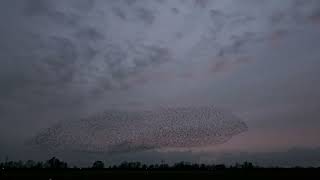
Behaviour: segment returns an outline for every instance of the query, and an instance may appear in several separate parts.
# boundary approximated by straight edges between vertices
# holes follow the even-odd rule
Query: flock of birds
[[[61,122],[39,133],[30,141],[32,146],[56,152],[63,151],[71,151],[113,153],[119,153],[143,151],[152,149],[173,148],[186,148],[207,146],[211,146],[223,143],[229,140],[230,138],[247,130],[246,124],[231,113],[223,110],[220,110],[212,106],[204,106],[202,107],[183,107],[161,108],[141,111],[135,110],[119,111],[121,110],[110,110],[94,116],[76,121],[67,121]]]

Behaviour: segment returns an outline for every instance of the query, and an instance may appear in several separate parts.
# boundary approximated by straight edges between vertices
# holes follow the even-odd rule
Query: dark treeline
[[[3,169],[30,169],[28,168],[37,169],[49,168],[56,169],[63,169],[68,168],[68,164],[67,163],[62,161],[55,157],[52,158],[44,162],[37,162],[32,160],[22,161],[8,161],[0,163],[0,168]]]
[[[201,170],[208,171],[228,169],[253,169],[264,168],[250,163],[252,162],[237,163],[233,165],[229,166],[222,164],[201,164],[185,162],[181,162],[170,165],[164,163],[147,165],[140,162],[123,162],[119,165],[107,166],[101,161],[95,161],[92,166],[85,168],[81,169],[101,169],[118,170]],[[0,169],[4,170],[5,169],[80,169],[75,166],[70,166],[65,162],[62,161],[55,157],[54,157],[44,162],[37,162],[32,160],[24,161],[8,161],[0,163]],[[291,167],[294,168],[303,168],[301,167]],[[275,168],[281,168],[279,167],[272,167]]]

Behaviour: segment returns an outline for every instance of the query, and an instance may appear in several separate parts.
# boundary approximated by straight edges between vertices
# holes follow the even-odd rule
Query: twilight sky
[[[1,158],[7,155],[12,158],[21,158],[23,151],[23,143],[42,129],[52,126],[56,122],[75,120],[95,114],[111,108],[129,109],[165,106],[213,105],[230,110],[247,124],[249,130],[233,138],[224,144],[199,150],[207,152],[228,152],[269,153],[288,150],[295,147],[302,148],[316,148],[320,146],[320,110],[320,1],[316,0],[149,0],[1,0],[0,5],[0,136]]]

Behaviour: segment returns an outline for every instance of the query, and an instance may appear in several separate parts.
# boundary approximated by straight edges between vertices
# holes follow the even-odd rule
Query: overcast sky
[[[290,149],[294,147],[311,148],[319,147],[320,125],[320,1],[314,0],[147,0],[0,0],[0,136],[1,156],[8,155],[13,158],[22,153],[21,144],[40,130],[49,127],[56,122],[78,119],[112,108],[141,108],[159,106],[215,105],[230,110],[244,121],[249,127],[248,131],[235,137],[230,141],[218,147],[203,149],[205,151],[220,151],[271,152]]]

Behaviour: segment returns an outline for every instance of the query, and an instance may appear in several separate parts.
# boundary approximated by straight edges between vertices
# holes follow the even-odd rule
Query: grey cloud
[[[66,38],[58,37],[51,37],[46,40],[45,44],[42,45],[42,47],[37,47],[37,52],[34,58],[38,61],[36,65],[38,70],[44,74],[40,74],[40,77],[46,77],[44,81],[48,83],[51,82],[58,86],[62,84],[69,83],[72,81],[72,75],[74,72],[74,68],[78,58],[78,55],[76,47],[72,41]]]
[[[209,10],[210,16],[212,19],[224,17],[226,16],[223,12],[215,9],[211,9],[210,12]]]
[[[47,47],[43,50],[41,63],[34,65],[43,73],[42,77],[46,77],[51,81],[58,81],[71,83],[74,75],[81,74],[87,79],[93,79],[97,78],[97,81],[102,82],[103,87],[113,87],[108,83],[119,81],[120,85],[128,77],[136,74],[146,68],[152,66],[156,66],[165,63],[172,58],[169,49],[156,46],[150,47],[140,47],[144,50],[129,50],[130,51],[136,51],[137,57],[133,57],[130,61],[128,57],[132,55],[126,51],[128,50],[118,47],[107,46],[106,49],[98,47],[94,44],[90,45],[84,45],[83,41],[79,47],[79,40],[85,41],[107,41],[104,34],[101,29],[96,29],[90,26],[84,27],[75,33],[76,40],[65,38],[58,43],[54,40],[49,40],[47,43],[59,44],[54,47]],[[28,1],[26,9],[27,14],[34,16],[46,16],[58,24],[67,25],[73,25],[77,24],[81,21],[81,17],[73,12],[58,11],[55,4],[50,1]],[[243,55],[246,51],[246,45],[257,42],[256,36],[246,32],[243,36],[234,36],[231,44],[222,47],[218,54],[220,57]],[[214,25],[221,30],[212,32],[214,36],[224,28],[223,25],[230,20],[231,25],[237,23],[239,24],[255,20],[247,16],[241,16],[231,15],[219,10],[209,10]],[[155,20],[156,12],[148,7],[141,7],[133,1],[127,3],[139,19],[148,24],[152,24]],[[73,63],[72,57],[74,60],[83,58],[87,60],[92,64],[101,62],[101,60],[91,60],[101,53],[105,53],[102,63],[105,64],[105,69],[89,72],[96,67],[84,67],[84,71],[80,72],[75,68],[77,63]],[[128,16],[124,14],[124,9],[119,6],[112,6],[118,16],[125,19]],[[87,1],[80,1],[77,5],[80,12],[86,6],[91,7],[95,6]],[[201,7],[206,8],[209,1],[192,1]],[[215,63],[217,68],[224,67],[231,62],[219,62]],[[78,64],[87,64],[85,60]],[[56,49],[60,44],[62,48]],[[48,48],[52,50],[47,52]],[[50,54],[44,55],[45,52]],[[80,53],[78,48],[81,49]]]
[[[246,25],[250,23],[251,22],[253,22],[257,20],[255,17],[251,16],[238,16],[240,17],[235,16],[233,20],[231,22],[232,24],[237,25]]]
[[[93,9],[96,4],[96,0],[70,0],[72,1],[68,1],[73,5],[71,6],[80,12],[87,12]]]
[[[160,64],[165,62],[169,62],[167,61],[172,60],[171,54],[171,50],[167,48],[163,47],[155,46],[148,46],[144,48],[148,51],[150,52],[149,61],[151,61],[152,64]]]
[[[320,9],[314,12],[310,15],[309,14],[308,18],[312,23],[316,24],[320,24]]]
[[[66,12],[59,10],[59,7],[57,7],[58,3],[53,3],[52,1],[48,0],[34,0],[36,1],[31,0],[27,0],[25,3],[24,13],[22,14],[35,18],[41,18],[45,17],[48,20],[61,25],[64,26],[75,26],[79,24],[80,18],[79,16],[72,12]]]
[[[212,35],[219,36],[222,32],[222,35],[225,31],[224,30],[229,28],[231,27],[235,28],[238,27],[242,27],[245,25],[249,25],[250,23],[254,23],[256,20],[256,18],[252,16],[235,13],[227,13],[223,11],[215,9],[211,9],[209,12],[209,16],[211,20],[212,26],[209,28]]]
[[[169,62],[172,59],[170,50],[166,48],[155,46],[142,46],[135,50],[135,54],[133,57],[129,57],[126,51],[121,50],[121,48],[113,47],[108,48],[109,52],[105,56],[106,63],[111,73],[112,79],[117,81],[124,82],[131,76],[137,75],[139,71],[140,72],[149,67],[156,66]],[[126,66],[127,62],[125,62],[131,58],[132,58],[132,63],[130,67]]]
[[[210,71],[215,73],[220,72],[226,71],[229,70],[230,66],[231,66],[229,61],[225,60],[221,60],[219,61],[215,61],[213,65],[210,69]]]
[[[287,30],[280,29],[278,30],[277,30],[271,33],[271,35],[270,39],[274,41],[281,39],[282,39],[290,34],[291,33]]]
[[[51,92],[56,89],[52,87],[62,86],[69,92],[68,88],[76,85],[87,86],[91,89],[98,89],[102,88],[108,90],[113,89],[115,84],[122,86],[124,81],[130,76],[152,64],[157,64],[162,61],[166,61],[168,54],[163,49],[151,46],[141,48],[138,53],[138,57],[134,58],[132,67],[127,67],[128,55],[126,51],[119,47],[114,48],[110,46],[103,50],[88,42],[92,41],[93,43],[105,41],[105,35],[99,30],[90,26],[85,26],[78,29],[74,35],[75,39],[64,37],[46,37],[42,35],[39,36],[41,40],[30,40],[34,43],[38,41],[38,45],[34,45],[35,51],[30,51],[34,54],[23,57],[33,59],[32,63],[34,68],[33,73],[29,78],[36,84],[40,87],[37,92]],[[79,22],[82,18],[73,12],[65,12],[60,10],[50,1],[37,2],[27,1],[25,12],[28,16],[46,17],[54,23],[58,25],[62,25],[62,28],[66,28],[73,29]],[[151,10],[142,8],[137,10],[137,16],[147,23],[152,23],[154,16]],[[111,51],[105,55],[106,61],[106,65],[104,70],[100,68],[96,70],[95,66],[90,66],[96,62],[100,62],[92,59],[104,51]],[[80,2],[80,6],[86,6],[86,2]],[[91,84],[92,81],[98,83],[94,85]],[[150,51],[149,54],[145,54],[146,51]]]
[[[126,12],[122,9],[118,7],[113,7],[112,10],[116,16],[120,17],[122,20],[127,20],[127,16]]]
[[[83,13],[89,11],[93,9],[95,5],[95,0],[70,0],[66,2],[64,1],[58,0],[54,2],[50,0],[25,0],[24,3],[25,3],[24,14],[30,16],[40,16],[53,14],[57,12],[60,7],[61,3],[71,4],[72,9],[74,9]]]
[[[54,22],[55,22],[62,25],[63,26],[70,26],[74,27],[79,25],[81,17],[73,13],[68,13],[56,11],[49,14],[48,13],[48,18]]]
[[[244,65],[250,63],[251,63],[255,60],[251,58],[253,57],[247,56],[241,56],[237,57],[234,57],[229,59],[227,58],[221,58],[223,59],[216,58],[219,60],[214,60],[209,66],[209,71],[213,73],[230,72],[239,66]]]
[[[83,51],[82,50],[83,56],[82,54],[83,58],[83,59],[92,60],[97,55],[101,52],[100,51],[96,49],[92,44],[92,46],[88,45],[86,46],[85,47]]]
[[[154,21],[156,18],[156,12],[150,7],[146,6],[140,2],[138,3],[134,1],[129,1],[131,2],[126,2],[127,6],[126,7],[123,3],[117,2],[113,3],[111,9],[111,10],[114,14],[116,16],[123,20],[139,21],[142,22],[147,25],[151,25]]]
[[[179,9],[177,8],[171,8],[171,11],[175,14],[179,14]]]
[[[11,59],[6,68],[9,68],[4,77],[9,81],[3,89],[7,89],[7,94],[1,93],[0,97],[4,94],[3,101],[9,107],[7,108],[9,116],[14,110],[22,110],[27,107],[34,108],[41,106],[42,109],[50,105],[53,109],[56,104],[64,104],[71,98],[70,93],[64,92],[66,85],[70,84],[72,81],[74,70],[74,66],[78,56],[75,45],[69,39],[60,37],[52,37],[44,38],[27,34],[29,38],[23,39],[22,43],[14,42],[16,46],[16,54],[6,51],[8,58]],[[20,106],[20,109],[15,107]]]
[[[168,1],[166,0],[155,0],[159,3],[166,3]]]
[[[107,51],[105,55],[105,61],[110,68],[112,69],[116,68],[121,65],[122,62],[126,60],[127,56],[126,52],[121,50],[121,48],[114,45],[110,45],[106,50]]]
[[[288,16],[286,12],[276,12],[272,14],[270,18],[270,21],[274,24],[279,24]]]
[[[260,37],[259,37],[257,33],[250,32],[246,32],[242,34],[237,36],[232,36],[230,40],[231,40],[231,44],[227,46],[221,48],[218,54],[219,57],[232,56],[236,55],[240,55],[244,53],[246,44],[247,45],[250,45],[261,42],[263,39]]]
[[[125,4],[128,4],[130,6],[136,3],[138,1],[136,0],[125,0],[123,1],[127,3]]]
[[[194,3],[196,7],[198,6],[202,8],[205,8],[208,4],[210,1],[211,0],[193,0]]]
[[[53,3],[49,0],[26,0],[25,3],[25,7],[24,12],[26,15],[33,16],[46,15],[54,11],[54,7],[55,3]]]
[[[216,34],[222,31],[222,28],[223,30],[226,24],[227,20],[229,20],[229,17],[227,15],[220,11],[219,10],[211,9],[209,12],[209,14],[211,18],[213,24],[213,28],[212,26],[211,29],[212,34]]]
[[[144,23],[149,25],[153,23],[156,17],[155,14],[155,12],[149,9],[145,8],[139,8],[136,10],[136,14],[139,20],[143,21]]]
[[[292,7],[291,11],[291,15],[295,22],[296,21],[298,23],[303,23],[314,22],[314,19],[317,15],[320,10],[320,5],[319,1],[315,1],[311,0],[312,1],[307,1],[295,0]]]
[[[80,29],[75,33],[75,37],[82,40],[86,42],[93,41],[100,41],[105,40],[105,38],[104,34],[100,32],[96,29],[92,27],[85,27]]]

